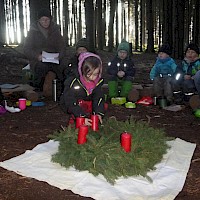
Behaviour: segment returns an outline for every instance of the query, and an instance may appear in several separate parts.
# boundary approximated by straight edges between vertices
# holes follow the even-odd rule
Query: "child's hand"
[[[118,77],[122,78],[123,76],[124,78],[125,72],[124,71],[120,71],[117,73]]]
[[[184,78],[186,80],[190,80],[191,79],[191,75],[185,75]]]
[[[85,125],[89,126],[93,125],[91,124],[92,122],[92,120],[88,118],[85,118]]]
[[[103,120],[102,122],[102,116],[100,115],[98,115],[99,120],[102,125]]]

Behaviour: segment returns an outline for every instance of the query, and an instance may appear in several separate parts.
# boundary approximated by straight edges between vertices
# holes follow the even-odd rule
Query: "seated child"
[[[150,79],[153,80],[153,87],[154,95],[157,97],[166,97],[168,103],[172,103],[173,99],[173,91],[172,87],[171,82],[175,73],[177,66],[174,60],[170,57],[171,51],[170,46],[167,44],[165,44],[161,46],[158,52],[158,56],[156,62],[150,72]]]
[[[199,96],[200,96],[200,66],[199,49],[197,45],[193,43],[190,43],[186,48],[185,52],[185,56],[179,66],[178,64],[178,70],[176,78],[174,81],[174,91],[176,100],[180,102],[180,104],[184,97],[184,95],[190,94],[192,94],[196,91],[197,91]]]
[[[108,63],[108,67],[107,72],[109,75],[108,85],[109,93],[109,98],[121,96],[122,97],[128,97],[128,95],[130,91],[132,88],[132,83],[134,78],[135,72],[134,64],[132,60],[129,56],[130,52],[129,45],[128,41],[122,40],[117,49],[117,54],[114,59],[110,62]],[[118,87],[120,84],[121,88],[120,95]]]
[[[101,87],[103,83],[103,79],[101,78],[102,70],[102,62],[99,56],[90,52],[80,53],[78,67],[78,71],[79,77],[73,76],[69,77],[65,82],[65,86],[63,95],[61,97],[61,106],[64,112],[70,115],[74,119],[77,117],[81,116],[85,117],[85,125],[91,125],[91,121],[90,116],[93,113],[97,114],[99,118],[100,123],[102,123],[102,118],[104,115],[104,95],[102,91]]]
[[[89,43],[87,39],[85,38],[83,38],[79,40],[76,45],[76,52],[74,56],[70,58],[68,62],[67,61],[67,66],[64,70],[64,77],[65,79],[71,76],[78,75],[78,67],[77,69],[78,63],[78,58],[81,53],[88,52],[89,50]]]

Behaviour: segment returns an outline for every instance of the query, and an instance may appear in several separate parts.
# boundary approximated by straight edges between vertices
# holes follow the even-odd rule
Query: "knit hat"
[[[79,40],[76,45],[76,50],[80,47],[85,47],[89,52],[89,43],[87,39],[85,38],[83,38]]]
[[[130,50],[129,47],[129,43],[125,40],[123,38],[121,42],[118,46],[117,51],[124,50],[128,52],[128,54]]]
[[[43,18],[44,16],[49,18],[52,19],[51,12],[50,10],[46,8],[42,8],[38,13],[38,16],[37,16],[39,20],[42,16]]]
[[[199,56],[199,48],[196,44],[192,43],[190,43],[186,48],[185,52],[186,54],[187,50],[194,50]]]
[[[170,44],[163,44],[159,49],[158,54],[160,52],[167,53],[165,54],[171,55],[172,51],[171,53],[171,49],[169,45]]]

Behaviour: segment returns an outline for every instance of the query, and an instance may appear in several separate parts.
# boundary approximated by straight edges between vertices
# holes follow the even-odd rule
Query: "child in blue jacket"
[[[157,97],[164,97],[167,99],[168,103],[172,103],[173,101],[173,94],[172,83],[173,77],[176,71],[177,66],[174,60],[170,57],[171,51],[171,49],[169,45],[167,44],[165,44],[161,46],[158,52],[158,56],[156,62],[150,72],[150,79],[153,80],[153,87],[154,95]]]
[[[109,98],[121,96],[122,97],[128,97],[128,95],[130,91],[132,88],[132,83],[134,78],[135,72],[134,64],[132,60],[129,56],[130,52],[129,45],[128,41],[122,40],[117,49],[117,54],[114,59],[110,62],[108,64],[108,68],[107,72],[109,76],[108,86],[109,92]],[[120,95],[118,87],[120,84],[121,88]]]

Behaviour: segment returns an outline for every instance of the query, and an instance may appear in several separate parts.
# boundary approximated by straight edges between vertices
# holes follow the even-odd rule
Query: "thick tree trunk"
[[[110,13],[109,25],[108,32],[108,50],[110,53],[113,49],[114,38],[113,29],[114,21],[115,13],[115,9],[113,9],[111,8],[115,8],[115,0],[110,0],[110,8],[111,6]]]
[[[152,5],[152,0],[148,0],[146,3],[147,7],[146,5],[147,9],[147,27],[148,33],[147,48],[146,52],[154,52],[154,39],[153,34],[154,32],[153,28],[154,30],[153,21]]]
[[[3,46],[5,43],[6,39],[5,34],[6,36],[6,31],[5,26],[6,28],[5,23],[5,15],[4,4],[4,0],[1,0],[0,3],[0,46]]]
[[[63,10],[64,22],[64,30],[63,35],[66,45],[69,46],[69,42],[68,31],[69,17],[68,2],[68,0],[64,0],[63,3],[63,8],[64,6]]]
[[[139,36],[138,31],[139,25],[138,22],[139,24],[138,19],[139,14],[138,11],[138,0],[135,0],[135,50],[138,51],[139,41]]]
[[[86,32],[86,36],[89,42],[89,44],[91,51],[95,52],[94,43],[94,9],[93,0],[85,0],[85,10]]]
[[[103,36],[102,23],[103,25],[102,18],[102,0],[97,0],[97,45],[100,50],[103,50]]]
[[[173,57],[177,59],[182,59],[183,57],[184,47],[183,49],[184,33],[184,16],[185,4],[185,0],[175,0],[174,3],[174,16],[173,14],[174,22],[174,40],[173,45],[174,43],[174,48]]]

